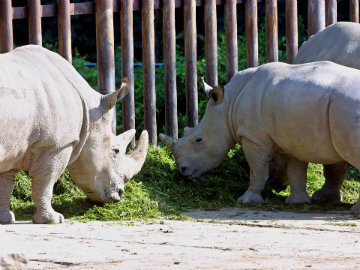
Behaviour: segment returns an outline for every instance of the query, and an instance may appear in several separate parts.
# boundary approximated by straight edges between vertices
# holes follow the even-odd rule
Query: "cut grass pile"
[[[214,169],[198,179],[189,180],[182,177],[177,170],[173,156],[167,148],[149,148],[148,157],[141,172],[125,185],[126,190],[124,199],[118,203],[102,204],[94,204],[88,201],[85,195],[73,182],[69,174],[65,172],[54,187],[53,205],[56,211],[63,213],[66,219],[82,221],[97,220],[107,221],[142,220],[155,218],[182,219],[182,212],[191,209],[217,209],[223,207],[229,207],[237,205],[236,200],[248,188],[248,167],[240,146],[236,146],[218,168]],[[359,173],[353,168],[349,166],[347,178],[342,188],[343,204],[314,204],[295,206],[287,205],[283,202],[289,194],[289,188],[280,192],[273,191],[270,187],[266,187],[263,193],[265,204],[250,204],[250,208],[269,210],[312,211],[349,209],[353,203],[357,200],[360,188],[360,183],[355,179],[359,179]],[[11,201],[11,207],[15,214],[17,220],[30,220],[35,209],[31,197],[31,180],[23,171],[16,175],[15,187]],[[309,196],[323,185],[322,165],[311,164],[308,171],[308,182],[307,187]]]

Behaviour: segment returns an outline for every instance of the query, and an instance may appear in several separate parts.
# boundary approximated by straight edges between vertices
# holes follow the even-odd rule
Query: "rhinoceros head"
[[[132,152],[126,153],[127,146],[131,142],[135,135],[135,128],[116,136],[111,131],[111,122],[112,109],[118,100],[122,99],[129,92],[128,82],[124,81],[120,89],[111,94],[102,97],[99,106],[92,112],[89,135],[83,148],[78,158],[68,168],[71,175],[78,186],[83,190],[90,200],[94,201],[105,202],[119,201],[122,197],[124,193],[124,184],[140,171],[145,161],[148,147],[148,133],[144,130],[141,135],[137,145]]]
[[[192,128],[186,127],[184,130],[184,136],[179,139],[172,138],[164,134],[160,134],[160,138],[164,144],[171,149],[175,157],[177,165],[181,174],[192,179],[198,177],[205,172],[219,165],[235,142],[229,129],[228,122],[228,109],[224,100],[224,87],[212,87],[208,85],[203,81],[206,94],[207,94],[208,101],[205,113],[202,119],[198,125]]]

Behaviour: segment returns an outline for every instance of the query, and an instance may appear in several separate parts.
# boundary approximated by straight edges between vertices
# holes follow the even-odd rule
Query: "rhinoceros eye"
[[[195,140],[197,143],[203,142],[202,141],[202,137],[201,139],[200,137]]]
[[[119,149],[113,149],[114,153],[117,154],[119,153]]]

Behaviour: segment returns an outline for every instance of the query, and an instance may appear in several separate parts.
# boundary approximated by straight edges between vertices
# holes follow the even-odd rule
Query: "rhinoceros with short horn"
[[[309,202],[310,198],[306,192],[306,177],[307,163],[311,162],[332,165],[348,162],[360,169],[360,71],[330,62],[325,61],[298,65],[290,65],[283,63],[270,63],[260,67],[247,69],[236,74],[225,87],[208,88],[207,95],[209,99],[204,116],[197,127],[186,128],[184,137],[175,140],[161,133],[160,137],[165,144],[172,149],[179,169],[183,175],[191,178],[196,177],[218,165],[224,158],[229,150],[236,142],[241,144],[250,167],[250,185],[247,191],[237,200],[242,203],[263,202],[261,192],[268,177],[269,163],[274,155],[287,156],[287,172],[292,192],[286,201],[290,203],[300,203]],[[360,199],[352,208],[352,212],[360,212]]]
[[[28,171],[32,179],[32,194],[36,209],[33,219],[33,223],[59,223],[63,221],[63,215],[54,211],[51,205],[52,194],[54,184],[67,167],[75,182],[92,201],[111,202],[120,200],[124,192],[124,183],[139,172],[145,160],[148,146],[148,135],[146,131],[142,132],[138,144],[132,153],[126,155],[126,148],[135,135],[135,130],[129,130],[118,136],[113,135],[111,129],[112,107],[130,91],[127,82],[123,81],[120,89],[108,95],[102,95],[91,88],[70,63],[57,54],[38,46],[31,45],[18,48],[9,53],[0,55],[0,198],[0,223],[14,222],[15,218],[9,207],[9,200],[13,189],[14,175],[20,170]]]

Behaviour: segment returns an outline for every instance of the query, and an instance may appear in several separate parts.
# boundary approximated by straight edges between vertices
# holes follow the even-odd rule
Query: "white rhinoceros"
[[[360,71],[330,62],[324,61],[298,65],[289,65],[282,63],[272,63],[238,72],[225,87],[207,88],[208,102],[205,114],[197,127],[186,129],[184,137],[175,140],[161,133],[160,138],[173,151],[179,170],[183,175],[191,178],[196,177],[218,165],[235,143],[241,143],[250,168],[250,185],[247,191],[237,200],[242,203],[263,202],[261,192],[268,177],[269,163],[274,155],[287,156],[287,172],[291,188],[291,195],[285,200],[289,203],[300,203],[309,202],[310,198],[306,192],[306,177],[307,163],[312,162],[335,166],[347,162],[360,169],[360,160],[358,156],[360,148]],[[360,213],[360,199],[352,208],[353,212]]]
[[[129,91],[128,84],[124,80],[120,89],[108,95],[102,95],[92,89],[73,67],[70,63],[57,54],[41,47],[32,45],[18,48],[9,53],[0,55],[0,218],[0,223],[8,223],[16,220],[9,208],[9,201],[13,188],[14,176],[20,169],[28,172],[32,179],[32,194],[36,209],[33,219],[33,223],[59,223],[63,221],[63,215],[54,211],[51,205],[52,194],[54,184],[67,167],[76,184],[82,189],[92,201],[110,202],[120,200],[124,192],[124,183],[139,172],[145,160],[148,146],[148,133],[144,131],[135,150],[130,154],[126,154],[127,145],[135,135],[135,130],[130,130],[118,136],[113,135],[111,131],[111,110],[118,100],[122,99]]]

